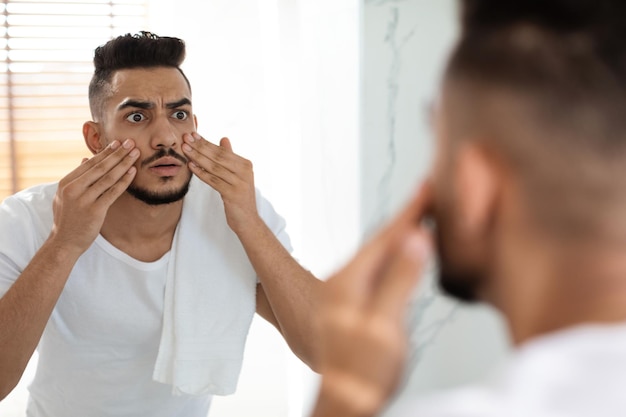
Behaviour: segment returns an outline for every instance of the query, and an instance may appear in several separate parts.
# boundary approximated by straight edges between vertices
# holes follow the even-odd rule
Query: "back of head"
[[[598,57],[617,70],[616,74],[626,83],[626,63],[623,40],[626,33],[626,2],[618,0],[518,0],[514,2],[487,0],[462,0],[461,24],[464,35],[503,31],[519,25],[527,25],[562,36],[578,34],[593,39],[593,46]]]
[[[95,121],[101,118],[103,109],[112,75],[118,70],[140,68],[167,67],[177,68],[184,75],[179,68],[185,57],[185,44],[181,39],[170,37],[161,37],[149,32],[142,32],[135,34],[127,34],[113,39],[103,45],[96,48],[93,62],[95,67],[94,74],[89,86],[89,97],[91,113]]]
[[[597,214],[626,209],[626,106],[626,45],[622,40],[626,30],[623,20],[626,15],[626,2],[619,0],[522,0],[511,2],[496,0],[463,0],[462,5],[462,31],[461,38],[450,60],[446,75],[446,91],[450,102],[454,137],[487,138],[488,146],[500,154],[523,186],[531,212],[543,226],[570,233],[580,231],[587,235],[604,228]]]

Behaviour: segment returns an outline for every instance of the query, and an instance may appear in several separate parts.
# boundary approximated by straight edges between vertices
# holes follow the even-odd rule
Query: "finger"
[[[358,280],[364,288],[369,285],[379,271],[385,267],[388,258],[393,251],[397,249],[397,243],[404,237],[406,232],[412,229],[421,222],[424,216],[432,203],[432,191],[430,183],[426,182],[422,184],[413,198],[401,212],[382,229],[367,243],[362,248],[351,263],[346,268],[351,272],[346,275],[346,279]]]
[[[409,301],[420,278],[431,251],[430,237],[422,228],[413,228],[400,243],[385,271],[378,276],[371,295],[371,301],[372,307],[376,313],[399,319],[404,316]]]
[[[192,173],[205,183],[209,185],[221,194],[225,192],[228,187],[233,187],[235,181],[232,173],[223,169],[223,168],[211,163],[214,169],[209,168],[208,170],[201,167],[192,161],[188,165]]]
[[[399,234],[403,233],[407,228],[421,223],[432,210],[434,202],[434,195],[431,181],[427,178],[419,187],[417,191],[402,210],[398,214],[395,219],[382,229],[381,234],[387,239],[394,239]]]
[[[245,170],[249,166],[249,161],[232,152],[232,147],[228,138],[223,138],[220,142],[220,146],[216,145],[205,139],[195,132],[183,136],[184,143],[183,150],[189,158],[201,167],[206,169],[205,165],[207,159],[217,164],[234,173]]]
[[[251,170],[241,164],[239,156],[232,154],[232,148],[228,139],[224,138],[220,141],[220,146],[217,146],[201,138],[195,131],[193,135],[184,135],[185,142],[182,147],[185,154],[190,160],[189,167],[192,172],[204,182],[208,184],[220,192],[225,191],[227,186],[235,186],[247,178],[248,174]]]
[[[140,153],[138,149],[134,149],[114,166],[99,177],[91,184],[85,194],[85,197],[92,201],[99,199],[103,195],[111,188],[115,186],[119,181],[124,179],[124,176],[130,172],[133,172],[132,176],[134,177],[136,169],[133,165],[138,158]]]
[[[230,140],[226,137],[225,137],[220,140],[220,146],[226,149],[230,152],[233,152],[232,146]]]
[[[116,140],[111,143],[103,150],[78,167],[72,174],[67,176],[66,179],[73,182],[79,181],[85,187],[91,186],[98,178],[104,175],[114,166],[126,157],[135,147],[134,141],[128,139],[122,144]]]
[[[208,171],[226,180],[226,172],[234,173],[233,163],[229,159],[228,155],[225,155],[228,151],[209,142],[199,143],[196,141],[191,144],[187,143],[183,143],[182,150],[190,161],[192,163],[203,170]]]
[[[127,139],[121,146],[109,153],[101,160],[94,164],[91,160],[84,164],[89,167],[77,180],[82,186],[87,187],[91,186],[104,176],[112,169],[125,160],[127,164],[129,160],[128,158],[131,153],[134,155],[129,158],[135,159],[139,156],[138,151],[135,147],[134,141]],[[126,168],[127,170],[130,166],[129,164]]]
[[[61,180],[61,184],[68,183],[73,181],[81,176],[90,169],[102,161],[114,152],[120,148],[120,141],[114,140],[103,150],[92,157],[87,159],[83,159],[82,163],[76,168],[67,175]]]
[[[98,203],[105,207],[110,207],[119,197],[119,196],[125,192],[134,178],[137,172],[136,167],[132,166],[127,170],[126,170],[120,179],[111,186],[106,189],[98,198]]]

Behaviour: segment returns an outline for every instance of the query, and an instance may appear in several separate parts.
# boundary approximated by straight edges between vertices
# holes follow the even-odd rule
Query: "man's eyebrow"
[[[121,103],[117,108],[118,111],[127,108],[131,107],[143,109],[147,110],[151,109],[155,106],[153,102],[149,102],[130,99],[128,99]]]
[[[175,102],[168,103],[166,104],[166,108],[170,109],[174,109],[185,105],[191,105],[191,101],[187,98],[183,98]]]

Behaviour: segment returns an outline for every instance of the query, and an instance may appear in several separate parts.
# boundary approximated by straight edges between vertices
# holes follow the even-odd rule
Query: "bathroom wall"
[[[361,229],[367,236],[401,207],[428,170],[433,151],[434,137],[429,125],[429,109],[436,98],[440,77],[448,55],[457,35],[456,0],[364,0],[362,38],[361,170]],[[433,280],[433,267],[422,283],[414,304],[411,322],[413,351],[405,387],[396,402],[386,413],[392,417],[397,404],[412,396],[425,395],[434,390],[456,386],[483,378],[506,357],[508,346],[507,338],[499,318],[487,308],[462,306],[440,295]]]

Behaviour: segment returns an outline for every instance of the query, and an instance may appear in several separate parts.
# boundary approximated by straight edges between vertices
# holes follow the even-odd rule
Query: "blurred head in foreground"
[[[434,213],[437,221],[438,249],[440,260],[440,284],[447,293],[467,301],[483,300],[507,311],[509,318],[531,300],[538,316],[551,304],[555,323],[545,323],[546,331],[561,325],[559,309],[571,321],[578,312],[571,306],[578,305],[580,310],[593,309],[594,294],[622,284],[620,252],[626,245],[626,59],[625,26],[626,2],[619,0],[523,0],[512,2],[493,0],[464,0],[461,38],[449,60],[436,113],[437,153],[432,175],[435,187]]]

